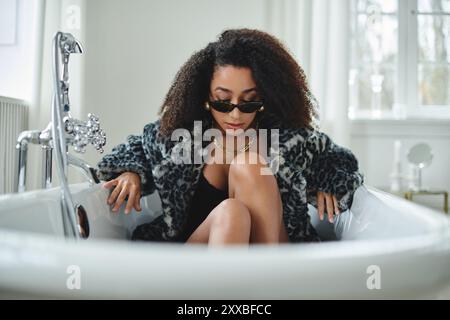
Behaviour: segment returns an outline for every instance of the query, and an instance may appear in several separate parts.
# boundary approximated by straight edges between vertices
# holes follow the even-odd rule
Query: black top
[[[199,181],[191,203],[187,218],[182,232],[180,241],[185,242],[190,236],[206,218],[209,214],[219,203],[228,198],[228,192],[223,190],[218,189],[209,183],[202,172],[200,175]]]

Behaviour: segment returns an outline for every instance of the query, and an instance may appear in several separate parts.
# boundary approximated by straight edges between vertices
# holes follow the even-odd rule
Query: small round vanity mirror
[[[428,189],[423,187],[422,182],[422,169],[430,165],[433,159],[433,155],[431,151],[431,147],[425,143],[420,143],[413,146],[409,151],[407,156],[408,160],[415,168],[412,178],[412,183],[409,188],[418,191],[422,191]]]
[[[432,161],[433,157],[433,155],[431,152],[431,148],[428,144],[424,143],[420,143],[415,145],[409,150],[407,157],[409,162],[415,165],[421,169],[426,167],[430,165]]]

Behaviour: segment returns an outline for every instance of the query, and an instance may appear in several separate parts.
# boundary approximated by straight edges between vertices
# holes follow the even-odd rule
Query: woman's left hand
[[[340,213],[338,206],[338,201],[334,195],[327,193],[319,191],[317,193],[317,204],[318,212],[320,220],[323,220],[325,211],[325,209],[328,216],[328,220],[332,223],[333,223],[333,214],[335,213],[336,215]]]

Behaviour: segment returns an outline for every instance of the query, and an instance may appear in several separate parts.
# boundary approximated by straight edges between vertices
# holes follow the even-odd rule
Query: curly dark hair
[[[316,102],[308,87],[306,77],[302,69],[281,42],[273,36],[262,31],[243,28],[245,29],[232,29],[224,31],[216,42],[211,42],[203,49],[194,53],[177,73],[173,82],[158,113],[161,117],[160,133],[165,136],[170,136],[173,130],[177,128],[192,129],[195,120],[202,120],[212,115],[202,107],[209,98],[210,85],[215,67],[230,65],[237,67],[248,67],[251,71],[259,93],[264,102],[265,111],[257,113],[260,128],[304,127],[313,128],[318,117],[316,106]]]

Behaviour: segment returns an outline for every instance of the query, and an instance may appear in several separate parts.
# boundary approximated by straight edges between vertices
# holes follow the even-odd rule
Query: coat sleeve
[[[317,207],[316,196],[318,191],[333,194],[338,200],[340,210],[344,211],[351,207],[353,199],[353,195],[357,188],[362,185],[364,180],[363,176],[358,170],[358,161],[351,151],[334,143],[329,136],[324,133],[315,130],[311,130],[307,136],[305,143],[305,152],[301,154],[309,160],[307,165],[303,168],[303,173],[307,181],[307,190],[308,202]]]
[[[142,196],[148,195],[155,191],[155,186],[152,174],[150,149],[154,139],[156,123],[150,123],[145,126],[142,135],[131,135],[127,137],[127,142],[120,144],[113,148],[111,153],[104,156],[97,165],[97,173],[100,179],[107,181],[114,179],[122,173],[127,171],[136,173],[140,176],[141,184],[141,192]]]

